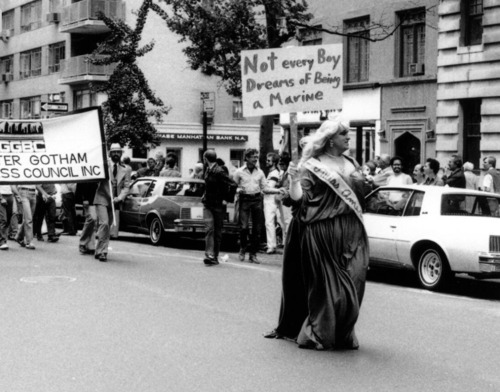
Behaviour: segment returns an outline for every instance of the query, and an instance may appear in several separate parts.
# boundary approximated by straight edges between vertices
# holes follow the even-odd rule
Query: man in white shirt
[[[262,205],[262,193],[266,186],[266,180],[265,175],[262,170],[257,167],[259,152],[255,149],[247,149],[244,154],[246,164],[235,171],[233,179],[238,186],[239,193],[239,215],[240,237],[240,248],[239,257],[240,261],[244,261],[246,250],[250,253],[249,262],[259,264],[256,254],[259,248],[260,238],[260,231],[262,223],[263,208]],[[249,227],[250,215],[252,222],[252,232],[250,236]],[[249,240],[249,235],[250,237],[250,244],[248,244]]]
[[[483,179],[482,190],[487,192],[498,193],[500,194],[500,174],[496,167],[496,158],[492,156],[488,156],[483,159],[483,167],[486,172]]]
[[[392,169],[392,173],[388,176],[386,185],[389,186],[410,185],[413,184],[413,180],[409,175],[402,172],[402,168],[403,166],[402,161],[402,157],[394,156],[390,161],[390,166]]]

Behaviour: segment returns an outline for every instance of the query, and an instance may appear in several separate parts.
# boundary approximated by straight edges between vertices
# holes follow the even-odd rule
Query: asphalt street
[[[108,263],[101,263],[90,256],[78,255],[77,237],[62,237],[58,243],[38,243],[35,251],[24,249],[10,241],[11,250],[0,253],[1,332],[0,349],[0,391],[13,392],[96,391],[100,392],[229,391],[500,391],[498,363],[500,356],[500,281],[479,282],[461,278],[455,288],[446,293],[432,293],[419,289],[410,276],[376,271],[371,273],[357,329],[361,347],[358,351],[323,352],[299,349],[293,342],[263,339],[262,334],[275,326],[279,309],[281,272],[279,255],[261,255],[262,265],[238,262],[236,253],[227,250],[228,261],[210,269],[203,265],[201,246],[196,241],[175,242],[176,247],[152,247],[142,237],[126,235],[122,240],[112,241]]]

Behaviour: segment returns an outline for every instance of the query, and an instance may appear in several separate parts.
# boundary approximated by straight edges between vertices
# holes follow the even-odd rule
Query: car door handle
[[[390,228],[394,229],[398,227],[397,226],[391,225],[390,224]]]

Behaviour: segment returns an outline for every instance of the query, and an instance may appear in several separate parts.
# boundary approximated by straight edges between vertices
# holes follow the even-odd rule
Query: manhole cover
[[[32,277],[24,277],[20,279],[22,282],[29,283],[49,283],[68,282],[72,282],[76,280],[76,278],[65,276],[34,276]]]

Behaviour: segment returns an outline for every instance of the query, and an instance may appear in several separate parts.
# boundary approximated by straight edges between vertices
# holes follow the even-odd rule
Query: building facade
[[[345,1],[309,0],[309,11],[316,16],[313,24],[340,34],[321,32],[311,39],[306,34],[301,43],[344,43],[344,93],[342,115],[350,120],[353,134],[351,153],[361,163],[383,153],[402,156],[408,172],[416,164],[435,154],[437,59],[437,0],[413,1],[384,1],[374,2],[367,0]],[[322,117],[318,115],[316,121],[305,123],[305,128],[318,127]]]
[[[43,118],[59,115],[66,107],[69,111],[102,104],[107,97],[92,92],[89,85],[107,80],[114,69],[108,66],[95,66],[85,59],[110,32],[104,23],[96,18],[97,11],[102,11],[106,16],[124,19],[130,26],[134,26],[136,18],[133,11],[142,5],[142,0],[0,0],[0,118]],[[171,110],[162,123],[156,125],[163,144],[149,151],[149,155],[174,151],[179,155],[179,165],[184,176],[200,159],[203,129],[202,119],[203,101],[208,114],[208,148],[215,148],[219,156],[231,167],[242,164],[243,151],[247,148],[259,146],[259,118],[243,119],[241,100],[228,95],[215,78],[204,76],[199,72],[191,70],[182,51],[183,45],[178,42],[180,38],[169,31],[164,22],[155,13],[150,13],[142,36],[143,44],[155,41],[154,50],[137,60],[151,87]],[[144,152],[127,151],[126,155],[136,158],[145,158]],[[274,138],[275,148],[279,148],[280,134],[276,127]]]
[[[438,158],[442,161],[454,153],[462,155],[465,161],[469,161],[479,168],[484,156],[491,155],[500,160],[500,0],[441,0],[439,7],[438,69],[436,151]]]

